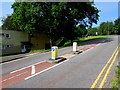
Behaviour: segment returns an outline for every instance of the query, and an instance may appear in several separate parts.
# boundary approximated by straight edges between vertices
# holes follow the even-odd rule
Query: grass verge
[[[73,41],[79,42],[77,43],[81,43],[87,41],[96,39],[101,38],[111,37],[114,36],[119,36],[117,35],[103,35],[101,36],[94,36],[81,38],[77,38]],[[63,45],[65,46],[69,46],[71,44],[70,40],[68,41]]]
[[[40,50],[35,50],[28,52],[30,53],[41,52],[46,52],[52,50],[50,49],[44,50],[46,49],[42,49]]]
[[[120,85],[120,66],[117,66],[115,69],[115,79],[114,77],[111,81],[112,87],[111,86],[112,90],[118,90],[118,89]]]

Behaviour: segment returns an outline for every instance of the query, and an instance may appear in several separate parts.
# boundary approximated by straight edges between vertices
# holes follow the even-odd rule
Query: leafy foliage
[[[2,29],[6,30],[10,29],[8,30],[14,30],[15,29],[15,25],[14,27],[13,23],[11,19],[11,16],[7,16],[9,17],[2,19],[3,25],[2,24]]]
[[[104,22],[100,24],[99,30],[99,34],[102,35],[108,35],[113,33],[114,32],[113,29],[113,23],[111,22]]]
[[[98,34],[98,28],[90,28],[86,31],[88,31],[88,36],[95,36],[96,34],[97,32]]]
[[[115,33],[119,34],[120,36],[120,18],[119,18],[115,20],[115,24],[114,27]]]
[[[86,27],[84,25],[80,25],[78,26],[77,26],[75,31],[76,35],[76,37],[82,37],[86,36],[88,32],[87,31]]]
[[[93,3],[89,2],[72,3],[64,2],[15,2],[12,6],[12,7],[14,11],[11,18],[14,23],[15,26],[19,26],[20,30],[28,32],[31,34],[35,32],[43,32],[50,38],[51,44],[54,44],[55,41],[62,37],[64,37],[69,40],[73,40],[74,39],[76,34],[75,33],[76,26],[77,24],[81,24],[87,27],[91,27],[92,25],[92,23],[97,23],[98,17],[99,17],[98,12],[99,12],[97,8],[93,6]]]

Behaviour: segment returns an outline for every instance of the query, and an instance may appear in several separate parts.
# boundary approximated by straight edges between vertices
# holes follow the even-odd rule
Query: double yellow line
[[[117,47],[112,55],[106,64],[101,71],[96,79],[93,83],[90,90],[91,90],[96,87],[97,84],[104,72],[106,73],[104,75],[102,81],[100,83],[98,88],[102,88],[103,87],[107,77],[109,73],[111,68],[112,68],[112,66],[114,63],[119,52],[119,47]],[[107,69],[106,72],[105,71],[105,69]],[[107,68],[107,67],[108,67],[109,68]]]

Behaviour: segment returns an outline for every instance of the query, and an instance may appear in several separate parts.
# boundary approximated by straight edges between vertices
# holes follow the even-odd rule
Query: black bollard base
[[[55,59],[51,59],[51,57],[48,61],[47,59],[46,62],[55,63],[59,63],[67,59],[63,57],[58,57]]]
[[[73,54],[79,54],[83,52],[84,51],[78,51],[74,52],[73,50]]]

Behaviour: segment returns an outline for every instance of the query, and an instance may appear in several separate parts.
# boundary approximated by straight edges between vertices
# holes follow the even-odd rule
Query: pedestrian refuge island
[[[66,55],[71,55],[75,54],[79,54],[83,51],[79,51],[78,48],[77,42],[73,42],[73,50],[70,50],[72,51],[65,54],[65,55],[59,56],[58,52],[59,53],[58,47],[56,46],[52,46],[51,49],[51,57],[48,61],[47,59],[46,62],[54,63],[58,63],[62,61],[66,60]]]
[[[51,49],[51,58],[48,60],[45,61],[53,63],[58,63],[62,61],[66,60],[66,58],[62,57],[59,56],[58,51],[58,47],[56,46],[52,46]]]

